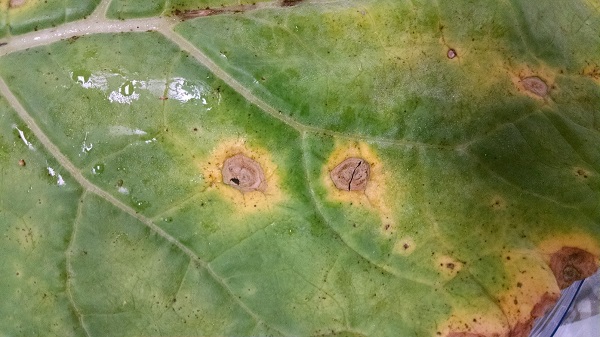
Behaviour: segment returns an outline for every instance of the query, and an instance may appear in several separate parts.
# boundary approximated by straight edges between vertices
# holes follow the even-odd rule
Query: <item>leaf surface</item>
[[[273,2],[109,1],[46,3],[30,0],[19,6],[5,2],[3,44],[0,48],[0,215],[6,276],[0,282],[3,293],[1,332],[7,335],[104,336],[330,335],[367,336],[432,336],[466,332],[482,336],[526,336],[533,317],[560,294],[551,261],[565,246],[591,253],[595,269],[600,255],[600,151],[600,133],[595,121],[600,107],[600,12],[595,2],[532,4],[522,1],[480,4],[394,1]],[[257,164],[265,177],[259,191],[242,191],[236,188],[247,175],[223,182],[226,160],[240,153]],[[366,188],[351,191],[337,188],[331,173],[349,157],[368,167]],[[358,165],[348,177],[358,178]]]

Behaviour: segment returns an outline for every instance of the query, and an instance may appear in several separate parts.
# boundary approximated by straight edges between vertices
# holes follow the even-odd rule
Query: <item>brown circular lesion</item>
[[[352,191],[363,191],[366,189],[370,173],[370,164],[364,159],[356,157],[351,157],[344,160],[335,167],[330,173],[330,177],[334,184],[339,190]]]
[[[535,95],[543,98],[543,97],[547,96],[549,90],[548,86],[544,80],[537,76],[529,76],[529,77],[522,78],[520,82],[524,89],[531,93]]]
[[[594,274],[598,268],[598,265],[595,256],[589,252],[576,247],[563,247],[552,255],[550,261],[550,267],[552,270],[559,286],[562,289],[566,288],[576,281],[590,276]]]
[[[447,55],[448,59],[455,59],[453,58],[457,57],[457,53],[456,53],[455,49],[451,48],[449,48],[447,52]]]
[[[258,162],[240,153],[226,159],[223,164],[222,173],[222,181],[226,184],[244,193],[248,192],[257,191],[265,192],[267,185],[263,169]]]

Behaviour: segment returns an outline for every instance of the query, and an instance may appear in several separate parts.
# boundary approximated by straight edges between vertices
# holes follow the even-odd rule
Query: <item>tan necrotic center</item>
[[[243,192],[262,191],[266,190],[266,181],[262,167],[254,160],[242,154],[237,154],[225,160],[222,170],[223,182]]]
[[[540,97],[545,97],[548,93],[548,85],[540,78],[536,76],[530,76],[532,77],[527,77],[525,78],[521,81],[524,88],[528,91]]]
[[[340,190],[353,191],[362,191],[366,189],[370,171],[370,164],[361,158],[352,157],[346,159],[339,164],[330,172],[330,176],[335,186]]]

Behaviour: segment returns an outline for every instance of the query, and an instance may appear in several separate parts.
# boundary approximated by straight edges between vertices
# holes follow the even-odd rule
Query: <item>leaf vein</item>
[[[71,175],[86,191],[94,194],[107,201],[117,208],[133,217],[146,226],[152,231],[176,247],[182,252],[205,269],[231,297],[239,306],[258,322],[262,321],[259,316],[237,297],[232,290],[212,268],[193,251],[154,223],[151,219],[137,212],[132,208],[128,206],[118,199],[87,180],[83,175],[48,137],[37,124],[9,88],[4,79],[0,77],[0,94],[4,96],[12,108],[16,111],[18,115],[27,125],[39,141],[58,162],[64,168],[68,171]]]
[[[158,31],[184,51],[188,53],[217,77],[223,81],[249,102],[255,105],[265,113],[291,127],[300,133],[306,132],[319,133],[327,135],[346,139],[361,140],[376,143],[403,146],[409,146],[428,147],[442,149],[454,150],[456,146],[448,146],[407,140],[387,139],[340,132],[308,125],[299,122],[278,110],[257,96],[224,70],[216,63],[195,46],[180,35],[170,29],[161,26]]]
[[[84,190],[81,196],[77,201],[77,209],[76,216],[73,222],[73,226],[66,252],[66,291],[68,299],[77,318],[87,337],[91,336],[84,322],[84,317],[74,298],[72,287],[73,288],[71,281],[75,274],[72,268],[71,259],[73,252],[73,245],[76,238],[77,226],[81,220],[83,209],[84,200],[87,195],[87,191]]]
[[[320,205],[317,200],[313,189],[310,185],[308,165],[306,153],[307,151],[307,147],[306,140],[307,132],[303,132],[301,146],[302,150],[302,156],[305,178],[309,182],[308,186],[311,204],[312,203],[317,214],[327,226],[344,244],[347,247],[361,258],[367,261],[381,271],[397,278],[402,279],[424,285],[433,286],[432,284],[423,280],[413,279],[406,276],[398,274],[390,268],[375,262],[363,255],[353,247],[334,229],[330,226],[328,221],[322,210]]]

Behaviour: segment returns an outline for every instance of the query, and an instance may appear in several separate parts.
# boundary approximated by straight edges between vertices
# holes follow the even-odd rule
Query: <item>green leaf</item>
[[[15,35],[33,31],[37,31],[45,28],[58,26],[64,23],[82,19],[90,15],[100,2],[100,0],[70,0],[58,1],[36,0],[6,0],[2,2],[0,10],[0,37],[9,34]]]
[[[498,2],[360,1],[313,2],[151,1],[12,1],[6,1],[0,16],[2,35],[0,54],[0,223],[5,276],[0,279],[2,294],[0,334],[14,336],[437,336],[527,336],[534,320],[559,297],[561,287],[596,271],[600,254],[600,130],[596,122],[600,108],[600,7],[591,1],[532,3],[525,1]]]

